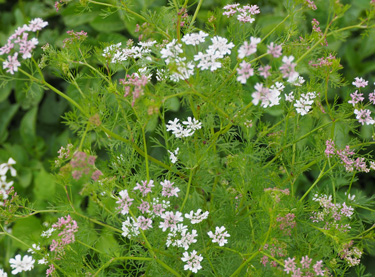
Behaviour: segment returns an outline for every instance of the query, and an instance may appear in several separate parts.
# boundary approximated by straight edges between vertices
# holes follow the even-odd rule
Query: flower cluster
[[[306,256],[302,257],[299,263],[301,267],[297,267],[297,262],[295,261],[295,257],[291,258],[289,257],[285,260],[284,261],[284,271],[288,274],[293,274],[291,275],[295,277],[310,276],[326,276],[324,275],[326,271],[327,270],[323,270],[323,262],[322,260],[318,261],[310,268],[311,262],[312,264],[312,259],[310,258],[306,255]]]
[[[201,129],[202,125],[203,124],[194,118],[188,117],[188,121],[183,121],[182,124],[180,123],[178,118],[175,118],[173,121],[169,120],[167,126],[166,124],[167,130],[168,131],[172,131],[172,132],[177,138],[186,137],[192,136],[196,130]],[[185,126],[182,125],[183,123]]]
[[[126,48],[122,48],[122,43],[114,44],[107,47],[103,49],[103,53],[102,56],[111,63],[115,64],[118,63],[125,61],[129,59],[139,59],[143,58],[148,57],[151,52],[151,47],[157,42],[153,40],[152,41],[144,42],[139,42],[137,47],[133,45],[131,46]]]
[[[353,105],[354,108],[355,106],[354,113],[359,123],[368,125],[373,125],[375,124],[375,120],[371,117],[371,112],[369,109],[365,109],[364,110],[362,102],[366,99],[363,97],[363,93],[358,93],[358,90],[354,91],[356,92],[350,94],[351,99],[347,102]],[[356,77],[354,82],[351,83],[357,88],[360,89],[361,87],[364,88],[368,85],[368,81],[367,81],[362,78]],[[375,91],[369,94],[369,102],[373,104],[375,104]]]
[[[274,188],[265,188],[264,191],[270,193],[273,198],[274,198],[276,202],[280,202],[280,197],[284,196],[285,195],[289,195],[290,193],[289,189],[283,189],[283,190],[276,187],[272,187]]]
[[[78,232],[78,226],[76,221],[72,219],[70,215],[66,216],[66,218],[62,217],[57,220],[59,221],[51,226],[54,228],[56,228],[56,230],[61,230],[61,232],[57,235],[61,238],[57,241],[53,239],[51,244],[50,246],[50,250],[56,252],[60,255],[64,253],[64,249],[66,245],[70,244],[75,242],[75,238],[74,233]]]
[[[265,244],[261,250],[267,251],[271,257],[278,258],[286,257],[287,251],[286,249],[287,247],[286,243],[282,242],[280,242],[276,239],[272,239],[272,244]],[[260,260],[260,261],[263,265],[265,268],[269,262],[271,267],[276,267],[279,265],[278,264],[275,260],[269,261],[269,257],[265,254]]]
[[[159,227],[163,232],[167,232],[166,247],[174,246],[188,250],[191,244],[196,243],[198,234],[196,229],[189,230],[187,226],[183,224],[184,218],[183,214],[178,211],[170,211],[170,202],[163,200],[163,203],[155,197],[151,203],[142,199],[140,205],[137,207],[140,213],[150,215],[148,217],[141,215],[137,217],[127,217],[122,224],[122,236],[132,239],[138,236],[142,230],[144,231],[152,228],[153,223],[159,221]],[[190,270],[195,273],[202,268],[200,264],[203,258],[194,250],[190,254],[184,251],[182,261],[187,262],[183,269]],[[130,198],[129,194],[127,190],[123,190],[119,192],[120,197],[117,198],[118,209],[120,213],[124,215],[129,213],[129,210],[133,203],[134,199]],[[208,236],[212,238],[212,242],[217,243],[221,246],[227,243],[226,237],[231,237],[225,230],[224,226],[220,227],[216,227],[215,233],[208,231]],[[161,193],[163,197],[178,197],[179,188],[172,186],[175,184],[167,179],[160,183],[162,188]],[[203,212],[200,208],[196,212],[192,211],[185,214],[185,218],[190,220],[190,224],[197,224],[208,218],[209,212]],[[153,180],[137,183],[133,190],[139,190],[142,196],[145,197],[150,193],[155,186]]]
[[[147,76],[143,75],[139,76],[136,72],[131,75],[126,75],[127,79],[121,79],[119,80],[120,84],[124,85],[125,92],[124,97],[128,96],[131,92],[133,97],[132,104],[133,107],[137,98],[138,99],[142,94],[143,96],[144,88],[148,82],[148,80]]]
[[[88,175],[90,175],[92,180],[97,181],[102,174],[102,172],[101,171],[96,169],[95,167],[95,163],[96,157],[94,156],[88,155],[84,152],[80,151],[76,151],[78,152],[75,152],[70,162],[70,164],[73,170],[72,172],[72,176],[75,180],[79,180],[83,175],[83,174]]]
[[[208,235],[212,240],[212,242],[217,243],[220,245],[218,246],[223,246],[228,242],[226,238],[225,240],[226,237],[230,237],[230,236],[227,231],[226,231],[224,226],[220,226],[222,227],[216,227],[215,229],[215,233],[214,233],[211,231],[210,231],[207,233]]]
[[[256,5],[245,5],[241,7],[240,4],[231,4],[224,6],[224,8],[222,8],[226,11],[222,14],[228,17],[228,18],[237,14],[237,20],[244,23],[250,22],[248,23],[252,23],[256,20],[251,16],[253,16],[260,13],[259,7]]]
[[[326,141],[326,146],[325,153],[327,157],[337,156],[341,161],[345,168],[347,172],[353,172],[354,169],[359,172],[363,172],[368,173],[371,167],[371,169],[375,169],[375,164],[371,160],[370,164],[370,168],[368,168],[365,159],[362,157],[358,157],[357,159],[353,159],[352,157],[355,153],[355,152],[351,150],[349,145],[345,145],[347,146],[345,148],[341,150],[337,150],[335,144],[333,140],[330,139]]]
[[[363,253],[362,252],[359,248],[355,247],[351,247],[353,246],[353,241],[352,241],[344,245],[343,246],[343,247],[339,253],[340,258],[346,261],[349,266],[352,267],[360,264],[360,259]]]
[[[31,58],[33,50],[39,42],[38,39],[34,38],[29,39],[29,32],[36,32],[44,28],[48,23],[39,18],[34,18],[36,19],[31,20],[28,25],[25,25],[16,29],[15,33],[10,36],[7,41],[6,45],[0,48],[0,55],[8,54],[8,59],[3,62],[3,69],[4,69],[11,74],[18,71],[18,67],[22,65],[18,60],[18,55],[22,53],[22,59],[27,59]],[[9,55],[12,51],[14,55]]]
[[[9,158],[7,163],[0,164],[0,206],[4,206],[4,201],[8,198],[12,189],[13,181],[7,182],[7,173],[9,170],[11,177],[15,177],[17,173],[15,169],[13,167],[14,164],[16,164],[15,160],[13,158]]]
[[[319,21],[318,21],[314,18],[311,23],[312,23],[312,26],[313,32],[317,33],[320,38],[324,38],[324,44],[322,41],[321,45],[324,46],[328,46],[328,43],[326,38],[320,28],[321,27],[317,27],[320,25]]]
[[[295,215],[296,214],[290,213],[289,213],[284,216],[286,217],[279,216],[275,219],[278,223],[279,229],[286,235],[290,236],[291,234],[291,230],[296,226]]]
[[[87,33],[83,31],[75,32],[72,30],[66,32],[69,36],[69,38],[64,39],[63,42],[63,48],[74,43],[79,42],[79,43],[84,41],[87,37]]]
[[[259,105],[257,104],[261,103],[260,105],[265,108],[274,106],[275,105],[279,105],[280,97],[279,97],[281,92],[282,92],[285,87],[282,83],[278,82],[277,82],[269,88],[265,87],[264,88],[262,83],[256,83],[255,87],[254,87],[256,91],[251,94],[253,98],[252,103],[255,105]]]
[[[12,269],[12,274],[15,275],[19,273],[32,270],[34,267],[35,260],[31,256],[25,255],[22,259],[20,254],[19,254],[14,257],[16,258],[11,258],[9,261],[9,263]]]
[[[324,224],[323,229],[328,230],[335,229],[341,232],[348,232],[352,227],[348,224],[343,224],[344,219],[350,219],[354,212],[354,208],[347,206],[345,202],[341,204],[342,203],[332,203],[332,196],[322,195],[315,194],[313,200],[313,201],[318,202],[322,210],[320,211],[313,211],[310,219],[315,223],[323,222]]]
[[[296,111],[301,115],[305,115],[311,110],[313,102],[315,102],[312,100],[316,98],[316,93],[314,92],[309,92],[305,94],[301,94],[300,99],[295,101],[294,107],[296,107]]]

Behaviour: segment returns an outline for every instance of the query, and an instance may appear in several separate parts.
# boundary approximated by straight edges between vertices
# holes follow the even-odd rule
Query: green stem
[[[332,170],[333,167],[330,167],[330,169],[328,169],[325,173],[324,170],[327,164],[327,161],[326,161],[317,179],[316,180],[310,187],[302,197],[300,198],[299,202],[302,202],[303,200],[310,192],[320,180],[325,174]]]
[[[188,28],[188,32],[192,31],[191,30],[191,28],[192,28],[197,16],[203,2],[203,0],[199,0],[197,7],[192,18]]]
[[[192,168],[190,172],[188,184],[185,197],[180,209],[180,213],[182,211],[186,203],[188,198],[191,185],[192,181],[193,174],[195,170],[193,170],[197,167],[193,167],[195,168]]]

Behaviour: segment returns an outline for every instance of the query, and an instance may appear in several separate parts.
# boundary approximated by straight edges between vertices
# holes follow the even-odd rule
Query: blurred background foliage
[[[31,202],[38,202],[38,208],[48,207],[48,199],[57,191],[53,176],[48,173],[60,147],[75,141],[74,133],[63,123],[62,115],[70,109],[69,104],[51,91],[32,85],[19,77],[16,81],[0,80],[0,163],[5,162],[12,156],[17,162],[16,167],[18,174],[15,184],[15,190],[22,196],[29,198]],[[40,46],[50,43],[57,47],[62,47],[64,39],[68,37],[66,32],[70,30],[87,32],[93,46],[102,47],[98,42],[116,43],[120,42],[124,43],[130,38],[137,42],[139,34],[135,32],[136,24],[143,24],[140,20],[132,17],[122,11],[114,11],[95,5],[84,8],[77,1],[73,1],[56,13],[53,0],[0,0],[0,45],[4,45],[10,34],[18,27],[28,23],[30,19],[39,17],[49,22],[49,26],[39,34],[39,46],[35,54],[38,59],[41,54]],[[344,33],[339,37],[329,37],[326,50],[336,52],[343,68],[340,72],[349,85],[357,77],[362,77],[373,84],[375,67],[375,30],[365,31],[354,29]],[[262,12],[250,28],[255,27],[261,38],[288,15],[284,4],[293,1],[263,0],[261,1],[235,1],[244,4],[257,4]],[[11,227],[15,235],[31,242],[33,236],[39,236],[44,217],[36,216],[18,222]],[[208,27],[211,31],[213,26],[208,23],[209,18],[222,12],[221,7],[233,1],[227,0],[204,0],[195,26],[204,29]],[[307,33],[311,32],[311,21],[314,17],[321,22],[322,30],[325,26],[327,15],[326,7],[328,0],[316,0],[317,11],[308,10],[301,16],[298,29]],[[342,0],[341,3],[351,5],[345,16],[339,20],[342,27],[356,24],[369,7],[369,0]],[[160,12],[168,2],[163,0],[139,0],[131,2],[131,10],[150,15]],[[375,195],[374,174],[359,174],[354,191],[369,195]],[[44,71],[46,80],[73,98],[78,93],[73,86],[47,70]],[[3,237],[0,242],[0,249],[6,249],[4,254],[0,253],[0,264],[14,256],[21,245]],[[331,88],[329,93],[331,102],[338,96],[338,103],[348,101],[350,93],[354,92],[354,87],[350,85],[342,88]],[[215,22],[215,33],[223,35],[231,31],[227,21],[221,19]],[[358,131],[362,139],[369,140],[373,135],[371,126],[361,126]],[[310,183],[319,172],[313,169],[305,174],[305,179],[300,182]],[[369,272],[375,272],[375,265],[371,262],[375,257],[366,257],[366,265]],[[289,26],[287,22],[276,31],[272,38],[277,40],[277,34],[288,30]],[[192,15],[198,1],[189,1],[188,15]],[[348,130],[343,130],[342,135],[343,141],[347,142]],[[85,81],[82,79],[81,87],[85,88]],[[176,20],[172,17],[163,20]],[[106,0],[113,2],[121,2],[114,0]],[[174,110],[178,112],[178,104]]]

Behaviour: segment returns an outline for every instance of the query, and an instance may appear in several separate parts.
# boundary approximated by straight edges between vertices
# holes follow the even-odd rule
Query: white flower
[[[187,45],[197,45],[204,42],[206,37],[209,35],[202,31],[199,31],[199,33],[193,33],[184,35],[184,36],[181,40]]]
[[[12,181],[8,183],[6,181],[6,176],[4,175],[2,176],[0,176],[0,191],[1,191],[5,194],[8,189],[13,185],[13,181]]]
[[[169,228],[172,230],[173,230],[177,227],[177,223],[183,221],[182,213],[178,211],[177,210],[175,214],[172,213],[174,212],[166,212],[160,216],[162,217],[160,218],[164,219],[164,222],[160,222],[159,228],[162,228],[163,232],[166,231],[167,228]]]
[[[294,101],[294,98],[293,91],[288,94],[285,94],[285,101],[292,102]]]
[[[184,230],[181,235],[182,235],[182,238],[178,241],[178,245],[179,247],[183,247],[187,251],[190,245],[190,244],[198,242],[196,241],[198,240],[194,238],[198,236],[198,235],[196,230],[193,229],[191,233],[188,233],[187,230]]]
[[[180,259],[188,264],[184,265],[184,270],[190,270],[194,273],[197,273],[198,270],[202,268],[202,267],[200,264],[200,263],[203,259],[204,258],[200,255],[197,255],[197,251],[193,250],[189,256],[189,252],[185,252],[183,253],[184,257]]]
[[[30,31],[34,32],[38,31],[42,29],[48,25],[48,22],[44,21],[40,18],[36,18],[30,21],[28,27],[27,25],[27,30]]]
[[[226,230],[225,232],[225,227],[223,226],[221,227],[216,227],[215,229],[215,233],[214,235],[212,231],[210,231],[207,233],[210,238],[212,238],[212,242],[214,243],[218,243],[220,247],[221,246],[224,246],[228,241],[224,238],[226,237],[230,237]]]
[[[177,149],[173,152],[172,152],[168,150],[168,152],[170,155],[170,159],[173,164],[175,164],[177,161],[178,160],[177,157],[179,150],[178,146]]]
[[[174,39],[169,43],[167,44],[165,48],[164,48],[159,52],[162,54],[161,58],[165,59],[166,64],[168,64],[173,60],[177,59],[178,58],[180,53],[183,53],[183,51],[181,47],[182,45],[177,43],[177,41],[178,40]]]
[[[40,246],[36,244],[32,244],[32,248],[30,248],[26,251],[32,254],[35,254],[35,249],[36,251],[40,250]]]
[[[212,72],[219,68],[221,68],[221,63],[215,59],[222,58],[222,56],[217,52],[211,52],[205,53],[199,52],[198,54],[194,56],[194,60],[196,61],[200,61],[197,67],[203,69],[201,70],[206,70],[210,69]]]
[[[127,217],[126,221],[124,221],[122,225],[122,229],[123,233],[122,234],[123,236],[128,238],[131,239],[131,238],[136,236],[140,233],[138,229],[137,223],[135,222],[133,218]]]
[[[45,258],[41,258],[43,259],[38,260],[38,264],[44,264],[42,265],[48,264],[48,260]]]
[[[41,236],[44,237],[49,238],[55,230],[54,228],[51,228],[46,231],[42,232]]]
[[[306,115],[311,109],[313,103],[314,101],[312,100],[316,97],[315,92],[309,92],[305,94],[301,94],[301,96],[299,100],[296,100],[296,102],[294,105],[296,108],[297,113],[298,113],[303,116],[304,115]]]
[[[196,130],[201,129],[202,125],[203,124],[194,118],[188,117],[188,120],[186,121],[181,122],[186,125],[187,128],[195,131]]]
[[[32,259],[32,256],[25,255],[21,261],[21,255],[17,254],[14,260],[12,257],[9,261],[10,265],[12,268],[13,269],[12,274],[15,275],[21,272],[25,271],[29,271],[33,269],[34,267],[35,260]]]
[[[234,47],[234,45],[232,42],[228,43],[228,40],[225,38],[218,36],[216,36],[211,39],[212,43],[213,44],[209,46],[207,52],[211,54],[217,53],[221,59],[224,55],[232,53],[230,49]]]
[[[3,271],[3,269],[0,269],[0,277],[7,277],[8,276],[6,272]]]
[[[9,158],[7,163],[4,163],[0,165],[0,175],[5,175],[9,169],[10,171],[10,172],[13,177],[16,176],[16,170],[11,166],[14,164],[16,164],[15,160],[13,158]]]
[[[207,211],[202,214],[201,215],[202,210],[200,209],[199,208],[195,214],[192,210],[189,214],[185,214],[185,218],[186,218],[190,219],[192,224],[196,224],[199,223],[208,217],[209,212]]]

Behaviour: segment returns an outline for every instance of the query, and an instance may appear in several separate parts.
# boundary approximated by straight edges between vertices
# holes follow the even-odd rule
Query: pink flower
[[[375,91],[369,94],[369,101],[373,104],[375,105]]]
[[[120,206],[116,208],[120,210],[121,214],[125,215],[125,214],[129,213],[129,207],[131,206],[134,199],[131,199],[128,194],[127,190],[123,190],[119,192],[119,194],[121,198],[118,198],[118,201],[115,202],[120,205]]]
[[[362,87],[366,87],[368,85],[368,81],[366,81],[362,78],[356,77],[354,82],[351,83],[358,88]]]
[[[153,182],[155,181],[151,180],[149,182],[146,179],[145,181],[141,181],[142,185],[141,185],[138,183],[137,182],[136,187],[132,190],[139,190],[142,194],[143,197],[145,197],[148,193],[152,191],[152,187],[154,187]]]
[[[166,212],[160,216],[162,217],[160,218],[164,219],[164,222],[161,222],[159,227],[162,228],[163,232],[168,228],[172,229],[176,228],[178,222],[182,222],[183,220],[182,213],[178,211],[177,211],[175,215],[173,212]]]
[[[259,75],[264,77],[265,78],[269,77],[271,75],[269,71],[271,68],[271,66],[267,65],[263,66],[265,67],[261,66],[258,68],[259,74]]]
[[[48,22],[44,21],[40,18],[36,18],[30,21],[28,27],[27,25],[27,30],[30,31],[34,32],[38,31],[42,29],[48,25]]]
[[[312,259],[310,258],[306,255],[304,258],[303,256],[300,263],[302,267],[303,268],[308,269],[310,266]]]
[[[146,230],[152,227],[152,220],[148,218],[142,217],[144,216],[139,216],[137,219],[137,223],[136,221],[135,226],[143,230]]]
[[[283,64],[279,69],[280,69],[283,76],[283,78],[288,78],[288,82],[292,82],[296,80],[297,79],[299,75],[295,70],[296,64],[291,61],[295,60],[293,56],[286,57],[288,56],[284,56],[282,60]]]
[[[136,208],[138,208],[142,213],[145,213],[149,211],[150,205],[147,201],[143,201],[142,199],[142,202],[140,206]]]
[[[266,47],[268,48],[267,53],[272,55],[275,58],[277,58],[281,56],[282,55],[281,51],[282,53],[282,47],[281,45],[277,45],[272,42]]]
[[[257,44],[259,44],[261,40],[260,38],[251,37],[250,40],[250,45],[246,40],[244,43],[239,49],[238,52],[238,58],[242,59],[246,57],[252,55],[250,54],[256,53],[257,48]]]
[[[241,65],[240,63],[240,68],[237,68],[238,78],[237,76],[237,81],[241,82],[242,84],[246,84],[247,80],[249,77],[254,75],[254,71],[251,67],[251,64],[244,61],[242,61]]]
[[[292,258],[292,260],[289,256],[288,259],[284,261],[285,265],[284,271],[288,274],[291,272],[293,272],[296,268],[295,258]]]
[[[333,141],[333,140],[330,139],[326,141],[326,146],[325,155],[326,153],[327,157],[329,157],[335,154],[335,145]]]
[[[16,72],[18,71],[18,67],[22,65],[20,63],[17,59],[18,55],[17,51],[13,56],[9,55],[8,58],[8,60],[5,60],[3,63],[3,69],[7,69],[6,72],[8,72],[12,74],[13,76],[14,72]]]
[[[324,276],[324,272],[326,271],[322,270],[322,263],[323,261],[321,260],[317,262],[316,263],[313,267],[313,271],[314,270],[316,275],[319,276]]]
[[[175,187],[173,187],[173,181],[172,184],[169,180],[165,180],[165,181],[160,183],[162,186],[163,187],[162,192],[162,196],[167,197],[175,196],[178,197],[178,193],[180,190],[179,188]]]
[[[358,90],[357,89],[354,93],[350,94],[351,98],[352,99],[347,102],[353,105],[353,107],[358,103],[363,101],[364,99],[363,95],[362,93],[358,94]]]

